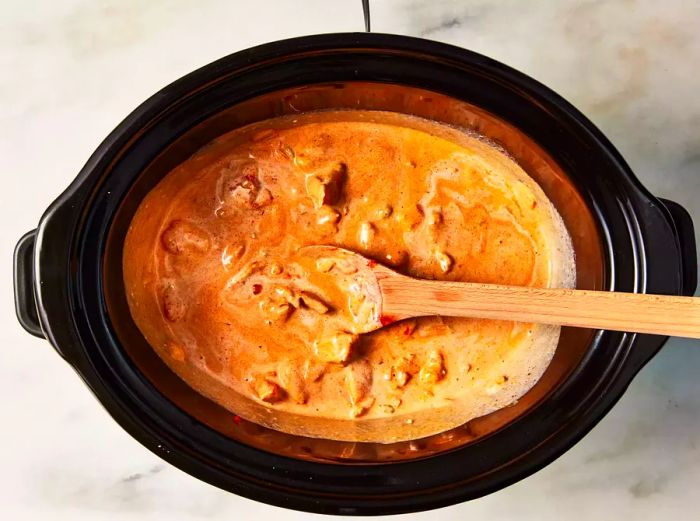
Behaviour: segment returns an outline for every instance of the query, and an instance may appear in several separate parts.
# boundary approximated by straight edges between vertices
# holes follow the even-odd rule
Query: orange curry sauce
[[[330,244],[353,250],[413,277],[536,286],[572,286],[574,263],[569,237],[556,211],[540,189],[506,154],[478,137],[453,128],[409,116],[383,112],[334,111],[279,118],[233,131],[216,140],[168,174],[145,198],[132,221],[124,248],[124,275],[130,309],[135,322],[161,358],[196,390],[228,405],[219,393],[208,392],[210,380],[271,410],[323,418],[362,421],[398,415],[410,422],[413,413],[451,403],[463,404],[453,422],[462,422],[512,403],[538,380],[552,357],[560,331],[556,327],[498,321],[436,317],[404,320],[367,334],[346,325],[339,302],[360,310],[363,294],[325,284],[315,271],[328,271],[330,266],[308,265],[297,254],[303,245]]]

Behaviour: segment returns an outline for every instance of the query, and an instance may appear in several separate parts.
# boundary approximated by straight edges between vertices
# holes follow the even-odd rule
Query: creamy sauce
[[[161,358],[196,390],[215,399],[221,394],[208,391],[207,378],[271,410],[323,418],[362,421],[399,415],[408,423],[414,413],[452,403],[469,403],[455,421],[461,422],[510,404],[537,382],[552,357],[560,332],[556,327],[498,321],[436,317],[404,320],[367,334],[349,324],[338,303],[354,313],[364,313],[361,287],[347,292],[322,282],[321,273],[344,268],[333,262],[310,263],[297,252],[303,245],[328,244],[351,249],[412,277],[535,286],[573,286],[574,260],[569,238],[559,216],[538,186],[505,154],[479,138],[456,129],[412,117],[390,113],[349,111],[318,113],[276,119],[225,134],[170,173],[145,197],[132,222],[124,248],[124,274],[129,305],[135,322]]]

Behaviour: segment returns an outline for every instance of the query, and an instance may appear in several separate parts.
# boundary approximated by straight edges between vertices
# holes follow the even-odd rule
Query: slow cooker
[[[232,54],[179,79],[144,102],[105,139],[67,190],[46,210],[37,228],[20,239],[15,252],[15,294],[18,319],[29,333],[46,338],[80,376],[114,419],[144,446],[191,475],[239,495],[287,508],[334,514],[386,514],[424,510],[483,496],[528,476],[561,455],[587,433],[619,399],[637,372],[659,351],[666,337],[564,328],[553,362],[537,385],[514,405],[430,438],[386,445],[341,442],[292,436],[253,425],[194,392],[170,372],[149,347],[130,317],[124,293],[121,269],[122,246],[128,224],[143,196],[170,170],[214,138],[239,126],[276,116],[323,109],[387,110],[412,114],[476,131],[502,146],[542,187],[563,217],[575,245],[578,288],[692,296],[696,286],[696,254],[692,222],[686,211],[675,203],[654,197],[640,184],[615,148],[595,126],[561,97],[525,75],[474,52],[426,40],[382,34],[330,34],[279,41]]]

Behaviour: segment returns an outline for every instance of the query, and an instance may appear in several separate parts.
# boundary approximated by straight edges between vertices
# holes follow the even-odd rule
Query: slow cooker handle
[[[681,251],[682,275],[682,291],[685,296],[693,296],[696,290],[698,273],[697,256],[694,228],[691,216],[680,204],[666,199],[660,199],[669,212],[676,229]]]
[[[15,247],[14,254],[14,287],[15,307],[18,320],[25,330],[36,337],[45,338],[38,316],[37,305],[34,290],[34,248],[37,230],[35,229],[22,236]]]

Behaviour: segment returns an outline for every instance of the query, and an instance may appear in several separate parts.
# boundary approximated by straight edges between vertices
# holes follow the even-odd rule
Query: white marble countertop
[[[104,136],[135,106],[170,81],[221,56],[269,40],[321,32],[361,30],[360,0],[259,0],[168,0],[3,0],[0,9],[0,178],[4,183],[0,216],[0,296],[0,441],[0,510],[5,520],[89,520],[310,519],[310,515],[273,508],[226,493],[186,475],[148,452],[115,424],[74,373],[47,344],[24,333],[15,320],[12,301],[10,253],[21,233],[34,228],[43,210],[69,183]],[[700,224],[700,19],[700,3],[691,0],[643,1],[470,0],[373,0],[373,29],[441,40],[481,52],[524,71],[563,94],[600,126],[653,193],[682,203]],[[638,376],[621,402],[580,444],[541,472],[499,493],[440,511],[441,519],[544,520],[696,519],[700,481],[700,343],[673,339]],[[405,517],[433,520],[435,512]]]

